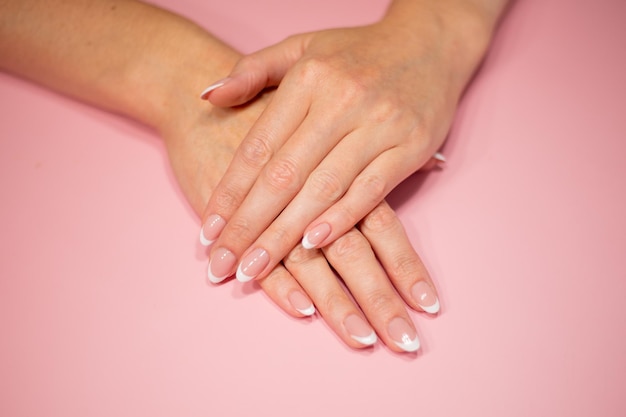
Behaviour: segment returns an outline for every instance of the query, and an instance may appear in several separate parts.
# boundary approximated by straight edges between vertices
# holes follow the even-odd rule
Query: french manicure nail
[[[209,246],[214,243],[217,238],[223,229],[226,223],[224,219],[220,216],[216,214],[209,216],[204,224],[201,228],[200,233],[200,240],[201,244],[205,246]]]
[[[373,345],[377,342],[377,338],[376,334],[363,318],[355,314],[350,314],[344,321],[344,325],[349,334],[351,338],[364,345],[369,346]]]
[[[269,254],[263,248],[257,248],[243,258],[237,270],[236,277],[241,282],[247,282],[253,279],[266,268],[269,262]]]
[[[434,290],[426,281],[420,281],[411,287],[411,294],[418,305],[426,312],[432,314],[437,314],[440,309],[440,304],[437,296]]]
[[[327,223],[323,223],[311,229],[303,238],[302,241],[302,246],[306,249],[310,249],[314,248],[325,240],[329,236],[331,232],[331,226]]]
[[[433,158],[441,162],[446,162],[446,160],[445,156],[441,153],[440,152],[436,152],[433,156]]]
[[[416,352],[420,347],[420,343],[415,330],[413,328],[404,318],[396,317],[389,322],[388,331],[390,336],[398,347],[407,352]]]
[[[312,303],[301,291],[295,290],[290,293],[288,297],[289,300],[292,305],[297,311],[306,316],[310,316],[314,315],[316,311],[314,306]]]
[[[229,81],[230,81],[230,78],[224,78],[212,84],[202,91],[200,98],[205,100],[208,98],[208,94],[212,91],[223,86]]]
[[[219,248],[214,253],[210,260],[208,270],[208,277],[211,282],[218,283],[222,281],[230,275],[236,261],[236,258],[234,254],[225,248]]]

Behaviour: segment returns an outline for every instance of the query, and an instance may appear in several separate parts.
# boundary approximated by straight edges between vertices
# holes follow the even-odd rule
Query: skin
[[[234,108],[218,108],[199,99],[197,94],[207,80],[230,71],[242,55],[191,22],[173,14],[139,2],[126,0],[0,0],[0,65],[1,69],[99,107],[137,120],[155,129],[163,138],[177,179],[192,208],[200,214],[226,170],[242,139],[272,101],[274,93],[266,93],[245,105]],[[411,291],[415,284],[426,283],[434,294],[434,286],[423,264],[411,246],[398,219],[386,203],[382,202],[364,218],[359,229],[353,228],[323,250],[305,250],[295,243],[282,263],[277,263],[259,284],[278,305],[294,317],[304,316],[292,303],[292,296],[297,293],[306,302],[312,302],[329,325],[345,343],[354,348],[362,348],[368,345],[351,337],[347,319],[356,316],[367,329],[373,329],[389,348],[398,352],[412,350],[397,344],[399,319],[405,324],[404,332],[412,338],[416,331],[407,311],[407,306],[420,311],[419,301]],[[344,290],[332,268],[339,273],[350,294]]]
[[[296,243],[321,226],[326,230],[314,247],[325,247],[347,232],[375,207],[400,182],[425,164],[443,143],[462,93],[483,58],[499,18],[508,2],[504,0],[394,0],[383,20],[371,25],[295,35],[278,44],[241,59],[227,78],[218,81],[204,97],[217,106],[232,106],[246,102],[266,87],[280,84],[275,96],[243,141],[204,211],[203,220],[218,215],[225,221],[211,252],[212,269],[236,273],[241,281],[265,277]],[[225,263],[214,255],[231,253]],[[254,255],[263,251],[268,255],[255,261]]]

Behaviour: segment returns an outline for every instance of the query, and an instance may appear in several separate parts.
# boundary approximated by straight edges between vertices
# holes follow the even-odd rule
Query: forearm
[[[207,81],[228,72],[239,55],[231,48],[225,45],[194,24],[178,16],[152,6],[131,0],[0,0],[0,69],[10,72],[97,106],[126,115],[159,129],[172,108],[182,96],[195,97]]]
[[[423,45],[425,37],[432,43],[437,43],[443,57],[449,61],[448,66],[453,71],[455,79],[449,81],[459,84],[460,89],[464,88],[478,65],[487,51],[496,28],[510,0],[393,0],[390,5],[381,23],[392,28],[403,37],[402,47],[409,50],[412,44]]]

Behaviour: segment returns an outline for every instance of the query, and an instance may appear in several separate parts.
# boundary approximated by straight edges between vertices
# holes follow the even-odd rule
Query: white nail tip
[[[440,308],[440,304],[438,298],[435,303],[433,305],[429,306],[424,306],[420,304],[420,307],[426,312],[430,314],[436,314],[439,312]]]
[[[416,352],[420,347],[420,343],[418,338],[416,336],[414,340],[409,339],[408,335],[403,336],[403,342],[399,342],[395,341],[394,342],[398,347],[407,352]]]
[[[209,263],[208,272],[209,273],[207,273],[209,281],[216,284],[221,282],[227,277],[217,277],[213,275],[210,268],[210,264]]]
[[[203,232],[203,228],[201,228],[200,233],[200,243],[204,246],[210,246],[213,242],[214,244],[214,240],[210,240],[205,237]]]
[[[302,246],[306,249],[311,249],[315,248],[315,245],[311,243],[308,239],[308,234],[304,236],[301,242]]]
[[[218,82],[218,83],[211,85],[204,90],[202,92],[200,95],[201,98],[205,96],[205,95],[218,88],[223,86],[226,83],[224,82]]]
[[[222,282],[225,278],[226,280],[227,276],[219,277],[215,276],[211,271],[211,265],[209,261],[209,265],[207,269],[207,274],[209,281],[216,284]]]
[[[305,309],[296,309],[297,311],[306,316],[311,316],[315,314],[316,310],[313,304],[311,306]]]
[[[364,345],[370,346],[376,343],[377,341],[377,337],[375,332],[372,332],[370,335],[362,337],[360,336],[351,335],[351,338]]]
[[[241,263],[238,267],[236,274],[236,277],[238,281],[243,282],[248,282],[255,278],[254,276],[249,276],[244,273],[241,268]]]
[[[436,152],[433,156],[433,158],[441,162],[446,162],[446,160],[445,156],[441,153],[440,152]]]

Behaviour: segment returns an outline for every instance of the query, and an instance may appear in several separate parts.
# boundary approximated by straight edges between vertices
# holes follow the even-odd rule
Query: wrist
[[[481,0],[472,1],[464,0],[397,0],[392,3],[380,24],[399,34],[403,46],[414,44],[418,48],[429,48],[431,57],[446,62],[445,68],[450,71],[450,81],[461,90],[465,87],[487,51],[499,16],[499,12],[481,6]],[[507,1],[501,1],[503,6]]]
[[[165,11],[160,11],[164,16],[154,24],[151,31],[147,31],[140,49],[124,71],[122,92],[118,89],[120,111],[138,120],[162,133],[173,123],[184,123],[183,116],[189,117],[201,109],[206,112],[211,103],[200,100],[199,95],[206,84],[226,75],[241,55],[236,51],[212,36],[194,23]]]

